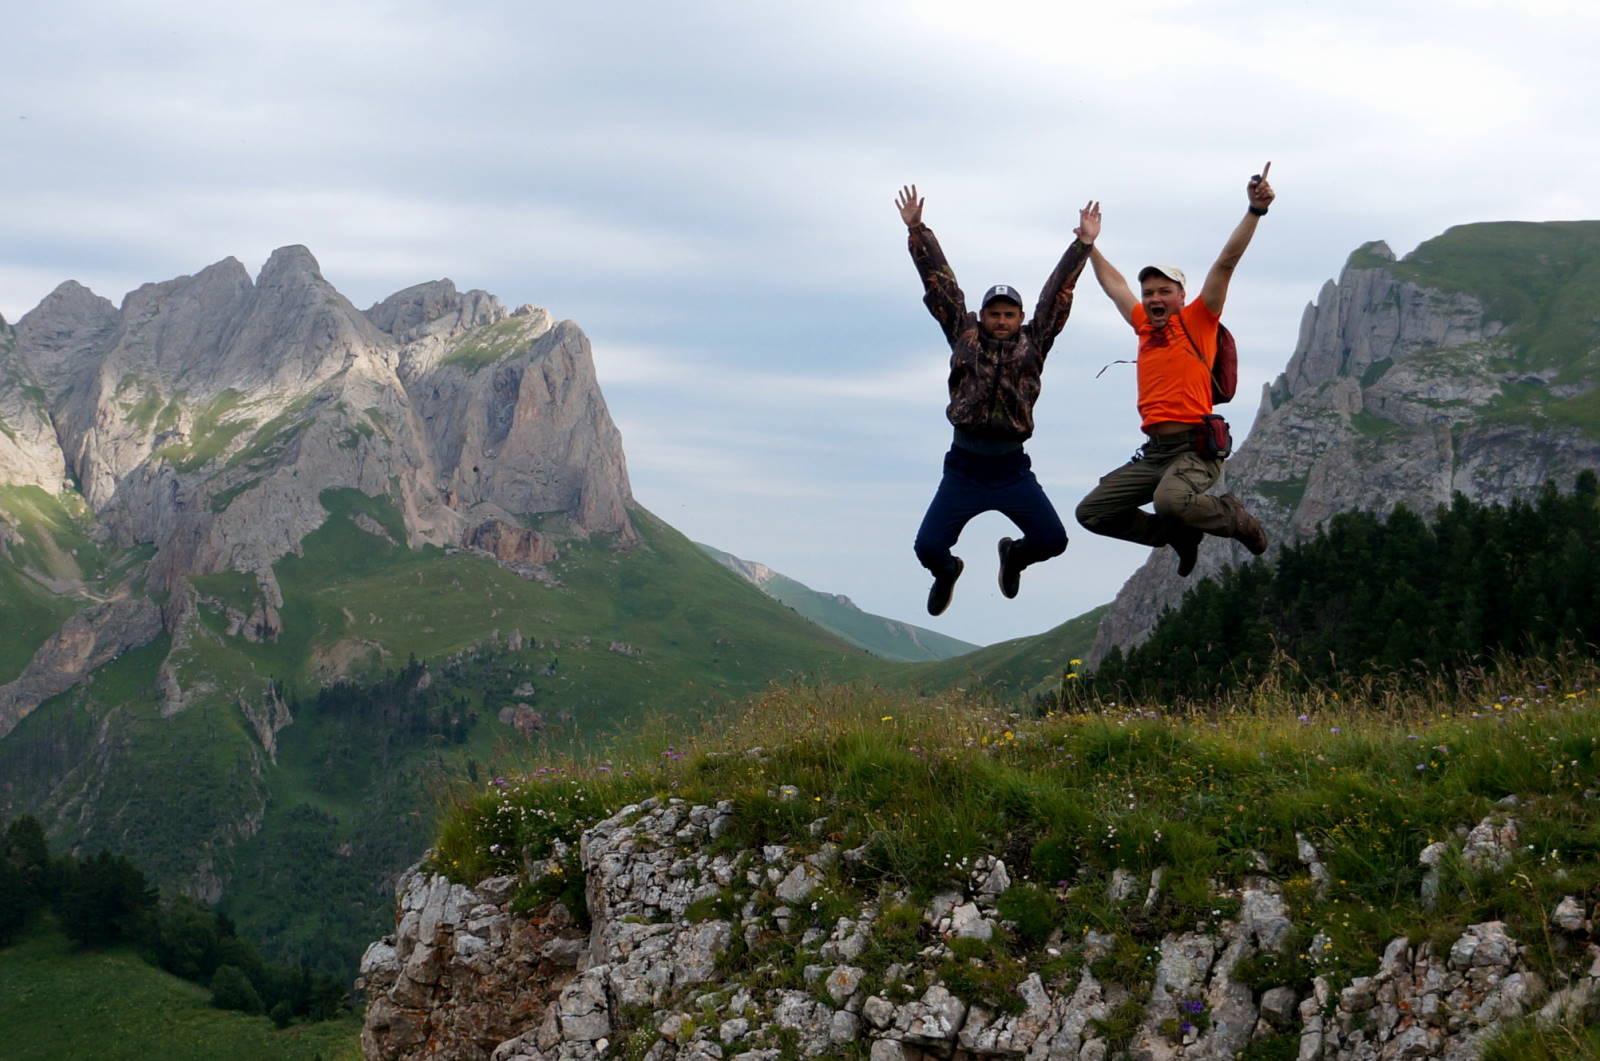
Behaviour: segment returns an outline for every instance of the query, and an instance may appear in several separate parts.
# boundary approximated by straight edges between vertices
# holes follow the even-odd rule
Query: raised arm
[[[1132,312],[1138,301],[1122,274],[1105,258],[1097,246],[1091,249],[1090,259],[1097,281],[1123,317],[1128,323],[1132,324]]]
[[[1247,187],[1248,207],[1247,212],[1229,237],[1220,255],[1207,274],[1200,296],[1212,313],[1221,314],[1233,273],[1251,241],[1261,217],[1265,216],[1275,196],[1267,177],[1270,167],[1270,161],[1263,166],[1261,173],[1252,177]]]
[[[904,186],[896,199],[896,205],[907,228],[909,249],[925,289],[924,302],[948,339],[953,340],[967,313],[964,296],[934,234],[922,221],[923,199],[918,197],[915,186]]]
[[[1080,211],[1079,224],[1074,230],[1075,240],[1066,250],[1041,291],[1031,325],[1035,339],[1041,350],[1047,351],[1065,324],[1073,302],[1075,284],[1087,260],[1101,225],[1100,207],[1098,201],[1089,201]]]

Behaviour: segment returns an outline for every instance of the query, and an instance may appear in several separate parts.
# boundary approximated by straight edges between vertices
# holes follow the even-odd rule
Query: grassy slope
[[[1488,318],[1511,326],[1504,338],[1513,353],[1509,364],[1495,366],[1506,371],[1553,371],[1555,384],[1589,384],[1587,392],[1555,399],[1543,385],[1507,385],[1490,415],[1515,422],[1554,422],[1600,436],[1600,390],[1594,387],[1600,372],[1594,353],[1600,340],[1592,308],[1600,298],[1600,221],[1532,223],[1504,222],[1458,226],[1424,243],[1400,262],[1385,266],[1398,276],[1432,288],[1469,293],[1483,301]]]
[[[239,876],[227,906],[244,931],[277,958],[306,961],[325,971],[348,971],[388,913],[383,881],[422,851],[434,816],[432,791],[452,778],[487,769],[530,740],[496,719],[501,707],[530,701],[552,721],[543,743],[583,744],[635,725],[645,714],[690,718],[772,682],[853,680],[886,666],[764,596],[644,511],[635,515],[643,542],[623,551],[601,541],[569,544],[551,570],[560,583],[550,586],[520,578],[475,554],[401,548],[357,527],[352,517],[363,513],[400,539],[399,515],[383,500],[337,490],[325,497],[333,516],[276,570],[285,595],[285,637],[263,645],[228,636],[222,607],[202,604],[201,623],[171,657],[191,706],[163,718],[156,671],[170,646],[166,639],[127,654],[83,685],[41,706],[0,744],[8,810],[42,814],[59,841],[123,853],[168,885],[189,875],[196,857],[212,858],[217,874]],[[353,677],[401,666],[409,656],[464,659],[454,692],[480,716],[462,746],[431,738],[380,757],[375,738],[308,715],[279,733],[275,769],[239,707],[264,701],[271,679],[305,697],[331,676],[329,646],[342,646]],[[204,596],[250,612],[258,592],[251,578],[227,572],[194,580]],[[502,650],[514,629],[526,640],[521,652],[484,653],[497,632]],[[259,830],[233,847],[238,823],[262,813]],[[508,695],[523,682],[536,688],[531,696]]]
[[[569,544],[551,569],[560,584],[552,587],[521,578],[473,554],[403,549],[358,528],[349,518],[359,511],[398,532],[395,513],[378,500],[341,491],[326,498],[334,517],[306,539],[304,554],[279,563],[287,636],[273,644],[254,644],[227,636],[214,609],[188,655],[185,678],[244,688],[274,676],[305,697],[326,677],[316,669],[320,649],[343,643],[357,653],[356,674],[399,666],[412,654],[428,660],[454,655],[465,662],[456,678],[432,668],[479,716],[462,745],[432,739],[395,757],[308,710],[278,736],[277,769],[267,772],[268,803],[260,832],[230,852],[237,879],[226,906],[248,936],[267,941],[273,955],[345,972],[389,915],[384,881],[415,858],[426,845],[435,810],[433,792],[531,746],[530,740],[496,718],[501,708],[529,701],[552,722],[540,743],[579,746],[635,726],[648,714],[693,720],[711,708],[775,682],[852,680],[884,666],[765,597],[647,513],[635,513],[643,543],[620,552],[602,541]],[[222,574],[197,580],[203,592],[248,610],[255,590],[248,579]],[[520,630],[525,648],[513,653],[504,646]],[[481,648],[496,633],[503,651],[492,655]],[[533,694],[511,697],[506,689],[526,682]]]
[[[98,1061],[141,1061],[158,1057],[172,1061],[211,1061],[222,1056],[237,1061],[288,1061],[321,1057],[327,1061],[359,1059],[359,1022],[354,1018],[276,1030],[267,1018],[212,1009],[207,990],[152,967],[126,949],[97,952],[79,952],[55,929],[41,923],[15,944],[0,951],[0,1027],[5,1028],[4,1056],[12,1061],[56,1061],[63,1058],[94,1058]]]
[[[33,655],[55,629],[75,612],[81,602],[52,593],[14,566],[0,559],[0,600],[5,604],[0,609],[0,684],[11,681],[20,675]]]
[[[1088,652],[1100,622],[1110,605],[1102,605],[1039,635],[1004,641],[956,658],[899,670],[894,676],[881,679],[885,685],[933,691],[959,688],[984,690],[1002,699],[1015,700],[1058,689],[1064,678]]]
[[[232,837],[243,807],[258,804],[261,790],[251,736],[238,711],[227,701],[200,704],[165,719],[155,678],[170,645],[164,636],[99,669],[86,683],[43,704],[0,743],[0,776],[7,778],[7,811],[33,814],[48,806],[58,813],[40,815],[59,841],[90,853],[103,849],[126,854],[156,879],[171,882],[188,874],[206,846],[220,835]]]
[[[473,554],[407,549],[360,529],[352,520],[362,513],[401,539],[398,514],[381,499],[336,490],[324,498],[332,517],[305,541],[303,555],[279,562],[286,636],[262,645],[227,635],[222,607],[202,604],[202,623],[172,657],[193,706],[163,719],[156,678],[167,640],[127,654],[83,686],[44,705],[0,745],[0,768],[14,783],[12,808],[31,811],[74,792],[78,801],[53,827],[61,841],[124,852],[160,881],[182,880],[197,852],[210,850],[218,874],[235,879],[225,901],[230,915],[276,959],[306,962],[327,972],[347,972],[388,915],[384,882],[425,848],[435,812],[433,792],[536,748],[590,745],[656,716],[682,727],[725,703],[772,683],[874,680],[931,687],[996,680],[1004,687],[1027,688],[1059,676],[1067,659],[1081,655],[1093,633],[1092,618],[936,666],[888,664],[842,642],[763,594],[646,512],[635,514],[643,542],[621,551],[602,541],[568,544],[552,567],[554,587],[518,577]],[[451,688],[479,717],[462,745],[436,739],[378,753],[377,740],[305,711],[278,735],[276,762],[270,765],[238,703],[263,701],[271,679],[304,698],[332,676],[329,660],[342,657],[355,678],[399,667],[409,657],[463,660]],[[249,613],[259,592],[249,577],[226,572],[194,580],[203,596]],[[544,735],[530,739],[496,719],[501,708],[528,701],[552,723]],[[259,830],[232,846],[235,822],[262,812]],[[520,653],[505,649],[513,630],[525,640]],[[500,654],[482,651],[497,634]],[[525,683],[532,695],[509,695]]]
[[[89,540],[83,502],[74,496],[58,498],[35,486],[0,486],[0,518],[17,530],[22,540],[0,556],[0,665],[0,684],[18,676],[41,644],[85,602],[81,598],[53,593],[37,580],[43,578],[74,582],[95,579],[106,572],[108,558]]]
[[[884,659],[902,662],[925,662],[955,657],[974,651],[978,646],[929,630],[868,613],[834,595],[819,592],[784,575],[774,573],[772,578],[761,587],[762,591],[791,608],[799,614],[850,642]],[[697,542],[699,548],[725,565],[738,560],[734,556]]]
[[[316,669],[328,646],[342,643],[368,660],[352,674],[398,666],[411,654],[427,659],[471,650],[497,633],[505,639],[518,630],[542,662],[559,661],[549,693],[579,716],[584,730],[595,733],[665,701],[674,709],[756,687],[770,680],[801,676],[853,677],[870,671],[873,661],[770,600],[699,553],[685,538],[645,512],[635,513],[643,544],[620,551],[601,541],[570,543],[550,569],[560,584],[553,587],[519,577],[473,554],[400,548],[358,528],[347,516],[366,511],[382,524],[395,518],[385,503],[340,490],[326,499],[335,515],[305,541],[304,556],[282,559],[276,569],[284,594],[285,637],[265,645],[229,638],[224,645],[257,671],[309,690],[328,676]],[[253,591],[238,575],[197,578],[201,589],[247,608]],[[642,656],[611,649],[613,642],[644,650]]]

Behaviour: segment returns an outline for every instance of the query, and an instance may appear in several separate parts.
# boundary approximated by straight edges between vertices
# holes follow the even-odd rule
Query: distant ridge
[[[696,543],[702,550],[770,596],[788,606],[801,615],[849,642],[881,658],[899,662],[930,662],[958,657],[977,650],[979,646],[907,623],[864,612],[845,596],[818,592],[761,564],[747,561],[703,543]]]

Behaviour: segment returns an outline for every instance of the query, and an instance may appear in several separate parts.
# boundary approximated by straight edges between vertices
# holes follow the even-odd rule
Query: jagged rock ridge
[[[1305,539],[1337,512],[1359,510],[1386,513],[1398,503],[1427,515],[1458,491],[1477,502],[1503,502],[1532,495],[1550,478],[1567,488],[1580,470],[1600,466],[1600,420],[1590,408],[1600,380],[1600,329],[1583,293],[1600,264],[1600,221],[1538,224],[1504,223],[1462,226],[1420,246],[1402,262],[1381,242],[1365,244],[1305,310],[1296,347],[1283,373],[1264,389],[1253,426],[1213,493],[1234,492],[1258,515],[1276,545]],[[1157,550],[1123,587],[1100,627],[1090,660],[1145,639],[1163,609],[1177,603],[1192,581],[1177,578],[1171,550]],[[1240,545],[1208,537],[1192,580],[1251,559]]]
[[[560,534],[606,532],[631,541],[631,496],[620,439],[598,388],[587,339],[576,325],[530,306],[509,310],[484,291],[459,292],[448,279],[406,288],[362,313],[329,284],[306,247],[276,250],[253,282],[241,263],[229,257],[191,276],[141,286],[118,308],[75,282],[66,281],[14,326],[0,324],[0,485],[82,494],[105,538],[124,548],[147,542],[156,552],[143,573],[149,592],[174,594],[169,621],[192,622],[193,608],[182,607],[188,575],[232,570],[253,575],[263,600],[254,632],[276,637],[283,598],[271,566],[326,520],[322,492],[343,487],[386,499],[403,517],[407,545],[482,546],[513,564],[549,560]],[[24,690],[0,687],[0,736],[39,701]],[[561,515],[556,530],[529,537],[524,518]],[[34,675],[30,690],[58,685]],[[0,508],[0,541],[10,530]]]

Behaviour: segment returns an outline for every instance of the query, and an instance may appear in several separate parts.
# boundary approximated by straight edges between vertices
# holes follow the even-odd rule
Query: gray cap
[[[987,290],[980,305],[980,310],[996,299],[1003,299],[1011,301],[1020,307],[1024,306],[1021,296],[1013,287],[1003,284],[996,284]]]
[[[1185,274],[1175,266],[1158,264],[1145,266],[1138,274],[1138,279],[1141,284],[1151,275],[1160,275],[1174,281],[1181,287],[1186,287]]]

